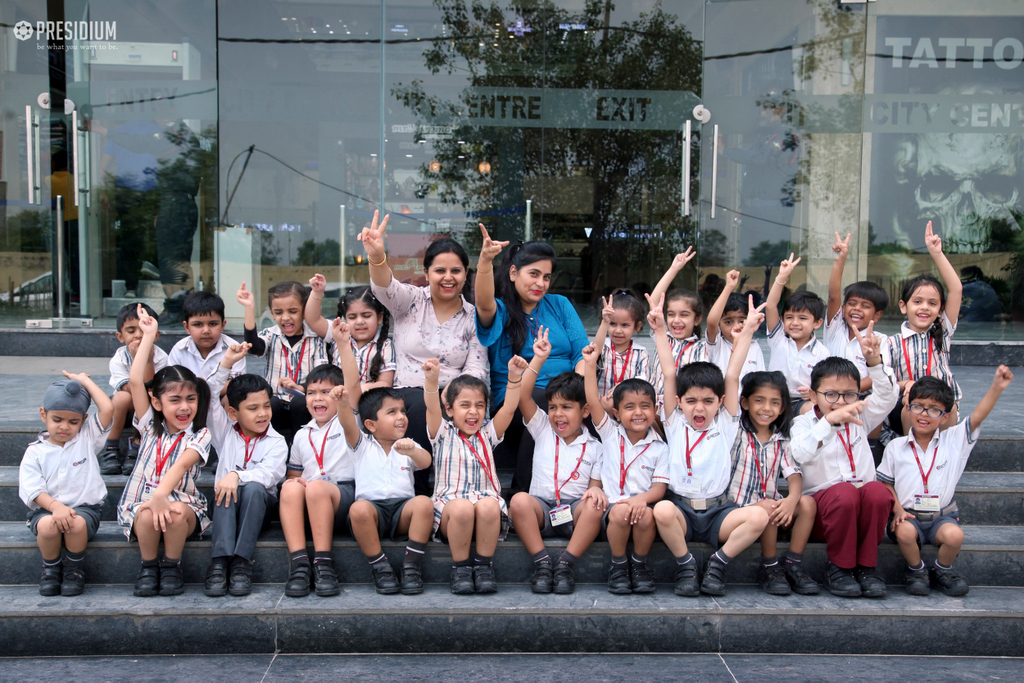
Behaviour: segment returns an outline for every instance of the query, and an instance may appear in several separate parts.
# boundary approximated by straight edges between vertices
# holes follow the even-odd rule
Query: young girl
[[[134,592],[139,597],[176,595],[183,593],[183,578],[180,561],[185,540],[196,532],[200,534],[210,525],[205,498],[196,488],[201,466],[207,460],[211,438],[205,426],[210,399],[207,383],[182,366],[168,366],[157,372],[149,383],[144,382],[145,364],[135,363],[128,377],[135,417],[132,423],[141,434],[139,457],[118,504],[118,521],[129,539],[138,538],[142,561]],[[139,305],[138,319],[144,335],[139,346],[140,357],[149,357],[158,331],[158,323]],[[158,548],[163,539],[165,557],[158,561]]]
[[[363,392],[378,387],[392,387],[396,365],[395,351],[389,338],[389,316],[387,310],[373,295],[368,285],[349,290],[338,302],[337,315],[349,325],[353,350],[360,375],[361,388]],[[305,323],[328,344],[334,343],[332,326],[322,314],[321,305],[326,285],[324,275],[317,274],[309,280],[311,293],[304,312]],[[336,350],[333,354],[333,362],[340,367],[339,355]]]
[[[801,559],[813,528],[817,509],[813,497],[801,495],[802,477],[791,456],[789,441],[789,428],[793,415],[786,378],[779,372],[754,371],[744,376],[740,398],[740,432],[732,448],[732,465],[729,498],[741,506],[760,505],[769,515],[769,523],[760,537],[762,556],[757,575],[759,585],[768,594],[787,595],[792,591],[802,595],[818,594],[820,587],[803,569]],[[785,561],[781,563],[777,555],[778,528],[791,526],[792,534]],[[778,480],[780,473],[789,483],[788,496],[783,499],[779,497]]]
[[[273,418],[272,425],[291,444],[293,435],[311,419],[302,392],[302,386],[308,373],[315,367],[328,361],[325,342],[303,320],[307,294],[305,287],[296,281],[285,281],[272,286],[268,291],[268,306],[276,325],[261,331],[256,331],[255,298],[242,282],[235,299],[245,308],[244,340],[251,345],[250,355],[267,358],[265,376],[275,392],[272,401]]]
[[[491,562],[497,543],[509,528],[507,506],[502,498],[492,450],[500,442],[517,409],[522,376],[528,365],[520,356],[513,356],[509,361],[505,401],[487,425],[483,424],[487,414],[488,386],[481,379],[468,375],[460,375],[447,385],[445,395],[445,408],[452,422],[445,421],[436,397],[440,367],[438,359],[428,359],[422,366],[425,378],[424,395],[428,436],[433,446],[435,470],[434,511],[434,532],[449,543],[453,560],[450,583],[453,594],[494,593],[498,589]],[[476,559],[470,557],[470,545],[475,533]]]
[[[905,399],[915,381],[925,376],[934,376],[944,381],[953,388],[957,405],[962,397],[962,391],[953,376],[949,363],[949,345],[956,328],[962,298],[963,286],[955,270],[943,252],[941,237],[933,233],[932,224],[929,220],[925,233],[926,246],[948,290],[948,294],[940,281],[931,275],[922,275],[914,278],[904,285],[899,306],[908,319],[903,323],[900,333],[888,337],[884,346],[883,360],[893,370],[904,400],[898,403],[889,419],[890,427],[901,434],[907,434],[910,421]],[[953,408],[953,418],[946,425],[957,424],[958,405]]]
[[[598,366],[598,385],[601,396],[605,397],[620,383],[626,379],[637,378],[650,382],[653,378],[650,355],[645,348],[633,342],[633,335],[641,330],[647,314],[647,306],[630,289],[618,289],[608,299],[602,298],[603,306],[601,323],[594,340],[594,346],[602,351]]]
[[[664,294],[663,314],[674,359],[675,370],[689,363],[708,360],[706,345],[701,336],[700,325],[704,315],[704,303],[697,293],[683,289],[669,289],[677,275],[697,253],[689,246],[685,252],[677,254],[669,268],[650,295],[650,301],[659,301]],[[659,363],[655,363],[652,374],[654,378],[653,384],[658,397],[664,397],[664,377]]]

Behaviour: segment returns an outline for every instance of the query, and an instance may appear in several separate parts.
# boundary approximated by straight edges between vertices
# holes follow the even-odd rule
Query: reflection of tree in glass
[[[793,246],[789,240],[782,240],[773,242],[765,240],[752,247],[748,256],[744,259],[743,264],[746,267],[761,267],[769,265],[773,266],[788,258],[790,253],[793,251]]]
[[[340,243],[332,238],[319,243],[311,239],[302,243],[298,248],[293,264],[297,266],[338,266],[340,262]]]

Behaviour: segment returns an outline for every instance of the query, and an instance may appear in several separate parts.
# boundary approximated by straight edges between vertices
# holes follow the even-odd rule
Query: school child
[[[117,328],[116,337],[123,345],[116,350],[109,363],[109,383],[114,392],[111,398],[114,408],[111,427],[103,449],[99,456],[100,473],[106,475],[130,475],[138,456],[139,443],[136,438],[130,438],[127,455],[122,455],[120,449],[120,438],[133,408],[132,398],[128,384],[130,370],[142,338],[142,331],[138,324],[137,308],[140,304],[148,314],[155,318],[158,314],[146,304],[132,303],[126,305],[119,311],[116,321]],[[168,365],[168,355],[154,344],[151,356],[146,358],[146,380],[151,379],[154,373]]]
[[[826,588],[835,595],[842,597],[885,597],[885,582],[875,574],[878,546],[883,538],[893,500],[891,493],[875,477],[875,468],[867,437],[882,422],[897,400],[895,382],[890,371],[882,362],[879,350],[881,340],[872,334],[874,325],[870,322],[863,335],[854,327],[872,382],[872,393],[864,400],[860,400],[860,374],[853,362],[844,358],[830,357],[815,366],[809,382],[815,410],[795,418],[791,430],[791,454],[802,472],[804,495],[813,496],[818,511],[812,536],[825,541],[827,555]]]
[[[824,342],[831,355],[849,359],[856,365],[861,375],[861,392],[871,389],[871,382],[867,374],[867,365],[860,351],[860,346],[853,332],[853,327],[863,334],[869,323],[878,324],[889,303],[888,293],[876,283],[868,281],[857,281],[842,289],[842,279],[849,248],[850,234],[842,241],[837,231],[833,248],[834,260],[828,287],[827,311],[825,321]],[[873,333],[882,340],[882,348],[886,348],[887,336],[878,332]]]
[[[287,477],[280,491],[280,516],[290,560],[290,572],[284,593],[289,597],[303,597],[309,594],[311,575],[316,594],[322,598],[340,594],[340,585],[331,553],[332,538],[336,529],[345,530],[350,508],[355,499],[355,470],[352,456],[337,418],[340,406],[331,393],[335,388],[345,386],[341,368],[325,363],[311,370],[306,380],[304,401],[313,419],[295,435],[287,468]],[[314,549],[312,567],[306,546],[305,521],[307,511]],[[340,407],[344,410],[350,410],[343,402]]]
[[[749,311],[748,298],[734,291],[740,282],[740,271],[731,269],[725,276],[725,286],[708,314],[705,338],[708,360],[718,366],[723,375],[726,373],[732,353],[734,338],[742,329]],[[748,373],[765,370],[763,353],[759,344],[752,341],[741,371],[740,382],[744,379]]]
[[[243,281],[235,297],[245,310],[244,340],[251,345],[250,354],[259,357],[267,356],[265,376],[275,392],[272,402],[274,428],[285,437],[290,446],[295,435],[311,418],[302,397],[302,388],[308,373],[314,368],[328,361],[325,343],[303,320],[307,294],[305,287],[297,282],[285,280],[268,289],[268,304],[275,326],[256,332],[255,299]]]
[[[803,569],[802,557],[813,528],[817,510],[813,498],[802,495],[802,476],[790,453],[789,434],[792,412],[786,379],[781,373],[760,371],[747,374],[741,383],[740,406],[741,411],[739,435],[732,447],[732,469],[729,497],[740,506],[759,505],[769,513],[769,523],[760,537],[761,559],[757,574],[758,583],[764,592],[775,595],[788,595],[792,592],[804,595],[818,594],[820,587]],[[791,527],[792,533],[785,559],[777,557],[778,528]],[[781,474],[788,482],[788,495],[782,499],[778,490],[778,478]]]
[[[29,509],[26,524],[35,536],[44,562],[38,590],[42,596],[74,596],[83,593],[85,583],[84,562],[86,547],[98,530],[106,487],[100,475],[96,453],[102,446],[112,422],[113,404],[103,391],[84,373],[74,374],[63,371],[66,379],[51,384],[45,392],[40,416],[46,427],[37,440],[28,445],[19,467],[19,496]],[[89,416],[90,396],[97,406],[97,413]]]
[[[909,390],[908,408],[913,418],[909,435],[892,440],[887,446],[877,476],[894,496],[888,535],[898,544],[907,564],[905,572],[907,592],[912,595],[928,595],[930,584],[949,596],[963,596],[969,592],[969,584],[951,567],[961,548],[964,536],[959,524],[959,512],[954,498],[956,486],[979,436],[981,423],[986,419],[1003,391],[1014,378],[1007,366],[998,366],[990,388],[969,417],[959,424],[944,431],[942,427],[951,420],[955,402],[952,387],[936,377],[922,377]],[[920,550],[924,543],[938,546],[938,555],[931,570],[926,569]]]
[[[652,378],[651,360],[647,349],[633,342],[633,335],[642,329],[647,313],[646,304],[640,300],[634,292],[628,289],[617,289],[606,300],[603,296],[602,320],[594,339],[594,346],[602,351],[598,365],[598,383],[601,396],[608,396],[617,384],[629,378],[639,378],[650,382]]]
[[[729,563],[762,534],[769,521],[769,513],[761,506],[739,507],[729,496],[731,451],[740,427],[738,393],[739,375],[754,333],[763,320],[763,305],[755,310],[750,299],[751,310],[739,335],[735,337],[732,357],[724,378],[717,366],[709,362],[692,363],[672,373],[673,361],[659,306],[653,307],[649,322],[655,331],[659,358],[665,374],[668,449],[671,497],[654,506],[654,516],[660,536],[676,559],[675,594],[694,598],[702,593],[720,596],[725,594],[725,572]],[[687,547],[693,541],[707,543],[718,548],[706,564],[702,580],[698,581],[697,563]]]
[[[184,589],[180,560],[185,541],[194,534],[200,535],[210,524],[205,497],[196,488],[202,465],[207,460],[211,438],[206,426],[210,397],[209,385],[182,366],[168,366],[156,373],[150,382],[145,382],[145,368],[137,363],[132,366],[129,380],[135,413],[133,424],[142,436],[139,458],[118,503],[118,520],[129,540],[138,539],[142,562],[133,593],[139,597],[180,595]],[[158,323],[139,305],[138,310],[139,325],[144,333],[137,353],[144,358],[150,353],[158,332]],[[162,539],[165,557],[158,559],[158,550]]]
[[[653,571],[647,566],[647,556],[657,534],[652,505],[664,497],[668,480],[668,451],[656,417],[657,399],[652,384],[637,378],[622,381],[614,390],[612,396],[612,416],[604,410],[598,390],[596,370],[599,351],[592,344],[583,350],[585,390],[592,417],[602,441],[601,467],[592,471],[591,477],[602,482],[602,489],[607,498],[607,508],[602,497],[597,499],[599,506],[583,505],[579,525],[588,527],[598,516],[606,533],[612,555],[607,587],[612,594],[651,593],[655,590]],[[627,544],[632,535],[633,551],[631,558],[627,559]]]
[[[388,338],[390,318],[386,308],[373,295],[368,286],[361,286],[349,291],[338,300],[337,316],[347,323],[351,331],[352,346],[357,362],[357,369],[363,391],[378,387],[392,387],[397,360],[393,344]],[[306,324],[330,345],[336,343],[333,334],[333,326],[322,314],[321,309],[326,283],[324,276],[319,273],[309,280],[311,291],[304,314]],[[335,347],[332,361],[340,367],[339,352]]]
[[[547,412],[542,411],[532,397],[535,381],[551,351],[547,330],[542,327],[538,330],[533,347],[534,356],[523,378],[519,406],[525,424],[535,442],[532,483],[529,492],[516,493],[510,503],[510,514],[514,529],[532,558],[535,568],[531,583],[532,592],[567,594],[574,592],[576,562],[601,532],[601,517],[607,506],[607,498],[601,489],[601,481],[592,475],[600,467],[601,443],[591,435],[583,421],[590,414],[583,378],[573,371],[561,373],[551,380],[545,390]],[[554,566],[542,539],[554,537],[570,538],[569,544]],[[597,512],[584,518],[583,511],[588,506]]]
[[[351,342],[351,328],[338,318],[332,326],[346,383],[344,388],[336,387],[332,394],[336,401],[347,400],[351,410],[339,409],[339,417],[355,466],[356,499],[349,511],[349,526],[370,566],[376,591],[381,594],[418,594],[423,592],[422,561],[433,526],[433,504],[429,497],[414,494],[414,471],[428,468],[431,463],[431,454],[405,435],[408,424],[404,400],[399,392],[391,387],[374,387],[363,393]],[[382,538],[408,540],[399,581],[380,544]]]
[[[169,364],[180,365],[189,369],[198,377],[208,381],[217,372],[221,362],[230,347],[239,343],[223,333],[225,325],[225,305],[223,299],[217,294],[206,291],[197,291],[188,294],[184,299],[182,312],[184,319],[183,324],[188,336],[182,339],[175,344],[168,356]],[[243,356],[230,370],[229,377],[233,378],[246,373],[246,364]]]
[[[700,326],[704,313],[704,303],[700,296],[693,291],[682,289],[670,289],[675,277],[696,254],[692,247],[688,247],[686,251],[676,255],[670,266],[649,297],[650,301],[664,300],[663,315],[674,360],[674,371],[692,362],[707,361],[708,355],[705,343],[702,339]],[[654,387],[660,402],[664,396],[664,376],[660,363],[654,363]]]
[[[900,309],[907,317],[899,332],[889,337],[885,346],[885,362],[893,369],[902,397],[906,397],[914,382],[926,376],[935,376],[952,386],[957,405],[962,397],[962,392],[952,373],[949,363],[950,341],[956,329],[962,298],[963,286],[955,270],[943,252],[941,236],[934,234],[930,220],[925,230],[925,243],[946,287],[932,275],[922,275],[914,278],[905,284],[901,292]],[[912,418],[906,407],[907,401],[903,400],[889,418],[889,426],[899,434],[907,434]],[[953,416],[946,426],[952,426],[958,420],[958,406],[954,405],[952,412]]]
[[[211,401],[208,429],[220,457],[216,471],[211,539],[211,562],[207,569],[204,592],[209,597],[249,595],[252,589],[251,560],[259,534],[267,525],[266,511],[277,499],[277,485],[285,475],[288,449],[285,439],[271,427],[271,387],[263,377],[251,374],[239,375],[228,381],[233,366],[240,362],[249,348],[248,344],[233,344],[226,350],[216,372],[210,379],[210,390],[215,396],[226,383],[226,409],[217,401]]]
[[[498,590],[492,562],[496,544],[507,533],[509,522],[506,504],[502,497],[492,451],[502,439],[518,406],[522,376],[528,365],[520,356],[514,355],[508,362],[508,379],[504,403],[486,425],[489,391],[486,383],[470,375],[460,375],[448,384],[445,391],[444,409],[451,418],[450,422],[444,419],[436,397],[440,367],[438,359],[429,359],[423,364],[427,430],[433,449],[435,473],[435,487],[433,498],[435,536],[449,543],[453,561],[450,577],[450,589],[453,594],[493,593]],[[475,536],[476,545],[475,558],[470,558],[470,545]]]
[[[779,302],[788,280],[801,258],[797,258],[791,253],[790,258],[782,261],[777,275],[767,297],[766,317],[768,329],[768,340],[770,351],[769,371],[781,371],[787,380],[796,415],[802,414],[813,408],[813,397],[808,387],[813,369],[817,363],[830,355],[828,348],[816,338],[815,331],[821,326],[825,312],[825,303],[811,291],[797,291],[788,296],[784,304],[781,319],[779,315]]]

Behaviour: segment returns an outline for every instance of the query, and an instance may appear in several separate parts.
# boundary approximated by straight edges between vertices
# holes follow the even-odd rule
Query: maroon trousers
[[[882,483],[875,481],[858,488],[851,483],[843,482],[817,492],[813,496],[818,508],[812,538],[818,541],[825,540],[828,560],[839,568],[852,569],[856,566],[873,567],[877,565],[878,546],[882,542],[894,500],[890,492]]]

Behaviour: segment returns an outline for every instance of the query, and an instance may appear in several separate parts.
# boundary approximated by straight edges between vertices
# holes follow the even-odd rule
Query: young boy
[[[766,317],[768,329],[768,339],[771,355],[768,370],[782,372],[787,378],[795,413],[804,414],[812,408],[812,395],[808,388],[812,371],[817,363],[830,355],[827,347],[816,339],[815,332],[822,324],[826,305],[814,292],[804,291],[793,292],[785,301],[781,321],[778,312],[778,305],[789,277],[801,259],[791,254],[789,259],[781,261],[779,272],[767,297]]]
[[[189,294],[184,298],[183,307],[184,327],[189,336],[176,343],[168,356],[168,364],[188,367],[198,378],[209,379],[218,371],[219,365],[229,347],[238,343],[230,337],[223,334],[225,323],[225,306],[221,297],[215,293],[204,291],[197,291]],[[233,378],[246,373],[246,358],[241,358],[230,371],[229,378]]]
[[[811,495],[818,506],[813,537],[825,540],[827,555],[826,587],[835,595],[842,597],[884,597],[887,591],[883,580],[875,574],[878,546],[883,538],[894,498],[882,483],[875,481],[875,466],[868,442],[868,434],[884,420],[898,399],[892,372],[882,364],[879,338],[873,335],[873,323],[869,323],[864,335],[854,328],[866,362],[873,389],[867,400],[860,400],[860,374],[853,362],[843,358],[831,357],[815,366],[810,384],[815,410],[795,418],[791,431],[792,454],[802,472],[805,495]]]
[[[959,513],[954,498],[956,486],[979,435],[980,427],[1013,377],[1007,366],[998,366],[990,388],[969,417],[958,425],[941,431],[950,418],[955,402],[954,390],[938,377],[923,377],[910,388],[908,404],[912,419],[910,435],[895,439],[887,445],[877,477],[894,495],[893,512],[888,530],[890,538],[897,542],[908,565],[905,573],[907,592],[912,595],[928,595],[930,584],[949,596],[963,596],[969,592],[968,582],[951,568],[965,537],[959,525]],[[919,550],[924,543],[938,546],[938,556],[929,572],[926,568]]]
[[[858,281],[842,289],[842,279],[851,237],[849,233],[843,241],[836,232],[836,241],[833,246],[834,261],[829,282],[824,337],[824,342],[831,355],[849,359],[855,364],[861,375],[861,392],[871,389],[871,381],[867,374],[867,366],[853,331],[853,327],[863,334],[869,323],[878,324],[889,302],[888,293],[877,284],[869,281]],[[886,335],[874,331],[875,336],[880,338],[884,349]]]
[[[19,469],[19,495],[29,509],[26,524],[35,535],[44,562],[38,591],[44,596],[72,596],[81,594],[85,588],[84,559],[87,542],[92,540],[99,526],[102,506],[107,493],[95,455],[100,448],[111,425],[113,410],[112,402],[86,374],[71,374],[65,371],[67,379],[52,384],[45,393],[40,415],[47,428],[26,450]],[[89,417],[90,395],[99,412]],[[65,548],[62,568],[61,555],[62,541]]]
[[[313,419],[296,433],[287,467],[287,477],[281,489],[280,517],[290,557],[290,573],[285,592],[288,597],[302,597],[309,594],[311,567],[306,544],[305,519],[307,510],[314,547],[313,582],[316,594],[322,597],[339,595],[340,587],[331,552],[333,530],[345,528],[350,508],[355,499],[355,470],[352,456],[342,430],[337,423],[339,404],[331,395],[335,387],[345,386],[341,369],[331,364],[320,364],[307,375],[305,390],[306,406]],[[345,410],[350,410],[344,403],[340,406]]]
[[[574,372],[565,372],[553,378],[546,387],[547,413],[541,411],[532,396],[536,379],[551,351],[547,330],[541,330],[533,344],[534,356],[523,378],[519,406],[525,424],[535,442],[532,480],[529,492],[518,492],[510,502],[510,514],[516,532],[533,559],[535,569],[531,584],[533,593],[572,594],[575,584],[574,565],[601,532],[600,515],[582,516],[587,505],[602,514],[607,506],[607,498],[601,490],[601,482],[592,474],[600,463],[601,443],[590,434],[583,421],[590,415],[583,378]],[[542,539],[554,537],[570,538],[569,544],[554,567]]]
[[[288,450],[285,439],[272,428],[270,403],[272,389],[265,379],[257,375],[245,374],[232,378],[226,389],[227,409],[216,399],[211,400],[207,425],[219,455],[215,478],[211,562],[207,570],[204,592],[209,597],[249,595],[252,589],[251,560],[259,534],[265,525],[267,508],[277,500],[277,484],[285,475]],[[209,379],[210,392],[215,397],[228,381],[232,366],[242,360],[249,344],[233,344],[226,349],[216,371]]]
[[[106,475],[131,474],[138,456],[139,442],[134,438],[130,440],[127,457],[122,456],[120,450],[120,439],[124,427],[133,414],[132,398],[128,384],[130,369],[143,335],[139,323],[137,310],[139,305],[151,316],[156,317],[156,312],[146,304],[132,303],[126,305],[119,311],[116,322],[117,328],[116,337],[124,345],[116,350],[109,363],[109,382],[114,391],[112,398],[113,410],[112,424],[103,449],[99,456],[100,473]],[[152,356],[146,359],[146,380],[152,379],[153,375],[168,364],[168,355],[154,344]]]
[[[429,468],[432,461],[431,454],[414,441],[404,437],[408,424],[404,400],[398,391],[390,387],[378,387],[362,393],[357,363],[352,347],[349,326],[338,319],[332,329],[340,357],[342,372],[347,379],[344,388],[336,387],[331,393],[339,407],[338,415],[355,467],[355,500],[349,511],[349,527],[369,563],[377,593],[413,595],[423,593],[422,562],[427,542],[433,529],[434,512],[432,499],[414,492],[414,471]],[[381,538],[408,539],[399,581],[380,544]],[[356,416],[363,422],[361,431]],[[346,394],[348,406],[344,404]]]
[[[731,270],[726,275],[724,288],[707,315],[706,342],[708,360],[718,366],[723,375],[726,373],[732,353],[735,336],[741,332],[749,312],[748,299],[734,291],[740,281],[740,274],[738,270]],[[759,344],[752,341],[741,371],[740,382],[750,372],[765,370],[763,353]]]
[[[663,438],[655,428],[657,399],[653,386],[644,380],[635,378],[627,379],[617,385],[613,393],[614,420],[608,415],[602,405],[597,382],[597,362],[601,352],[591,344],[582,351],[585,364],[584,380],[588,406],[602,441],[601,466],[590,475],[600,481],[607,497],[607,506],[603,511],[603,497],[596,500],[601,506],[584,505],[579,519],[579,525],[589,527],[597,517],[604,525],[612,555],[607,588],[612,594],[651,593],[655,590],[653,571],[647,566],[647,556],[657,534],[652,505],[664,497],[668,480],[668,450]],[[631,536],[633,540],[632,563],[627,560],[627,544]]]
[[[769,521],[768,512],[761,506],[739,507],[730,498],[731,449],[739,429],[739,375],[754,333],[763,320],[763,306],[750,312],[739,335],[734,338],[734,347],[725,379],[717,366],[708,362],[691,363],[674,374],[673,360],[660,306],[652,306],[649,322],[656,331],[656,344],[665,379],[666,428],[670,455],[670,498],[655,505],[654,514],[659,534],[676,559],[675,594],[694,598],[702,593],[719,596],[725,594],[725,573],[728,563],[761,535]],[[688,542],[707,543],[718,548],[706,565],[702,582],[698,582],[696,561],[688,549]],[[674,405],[671,396],[678,396]]]

